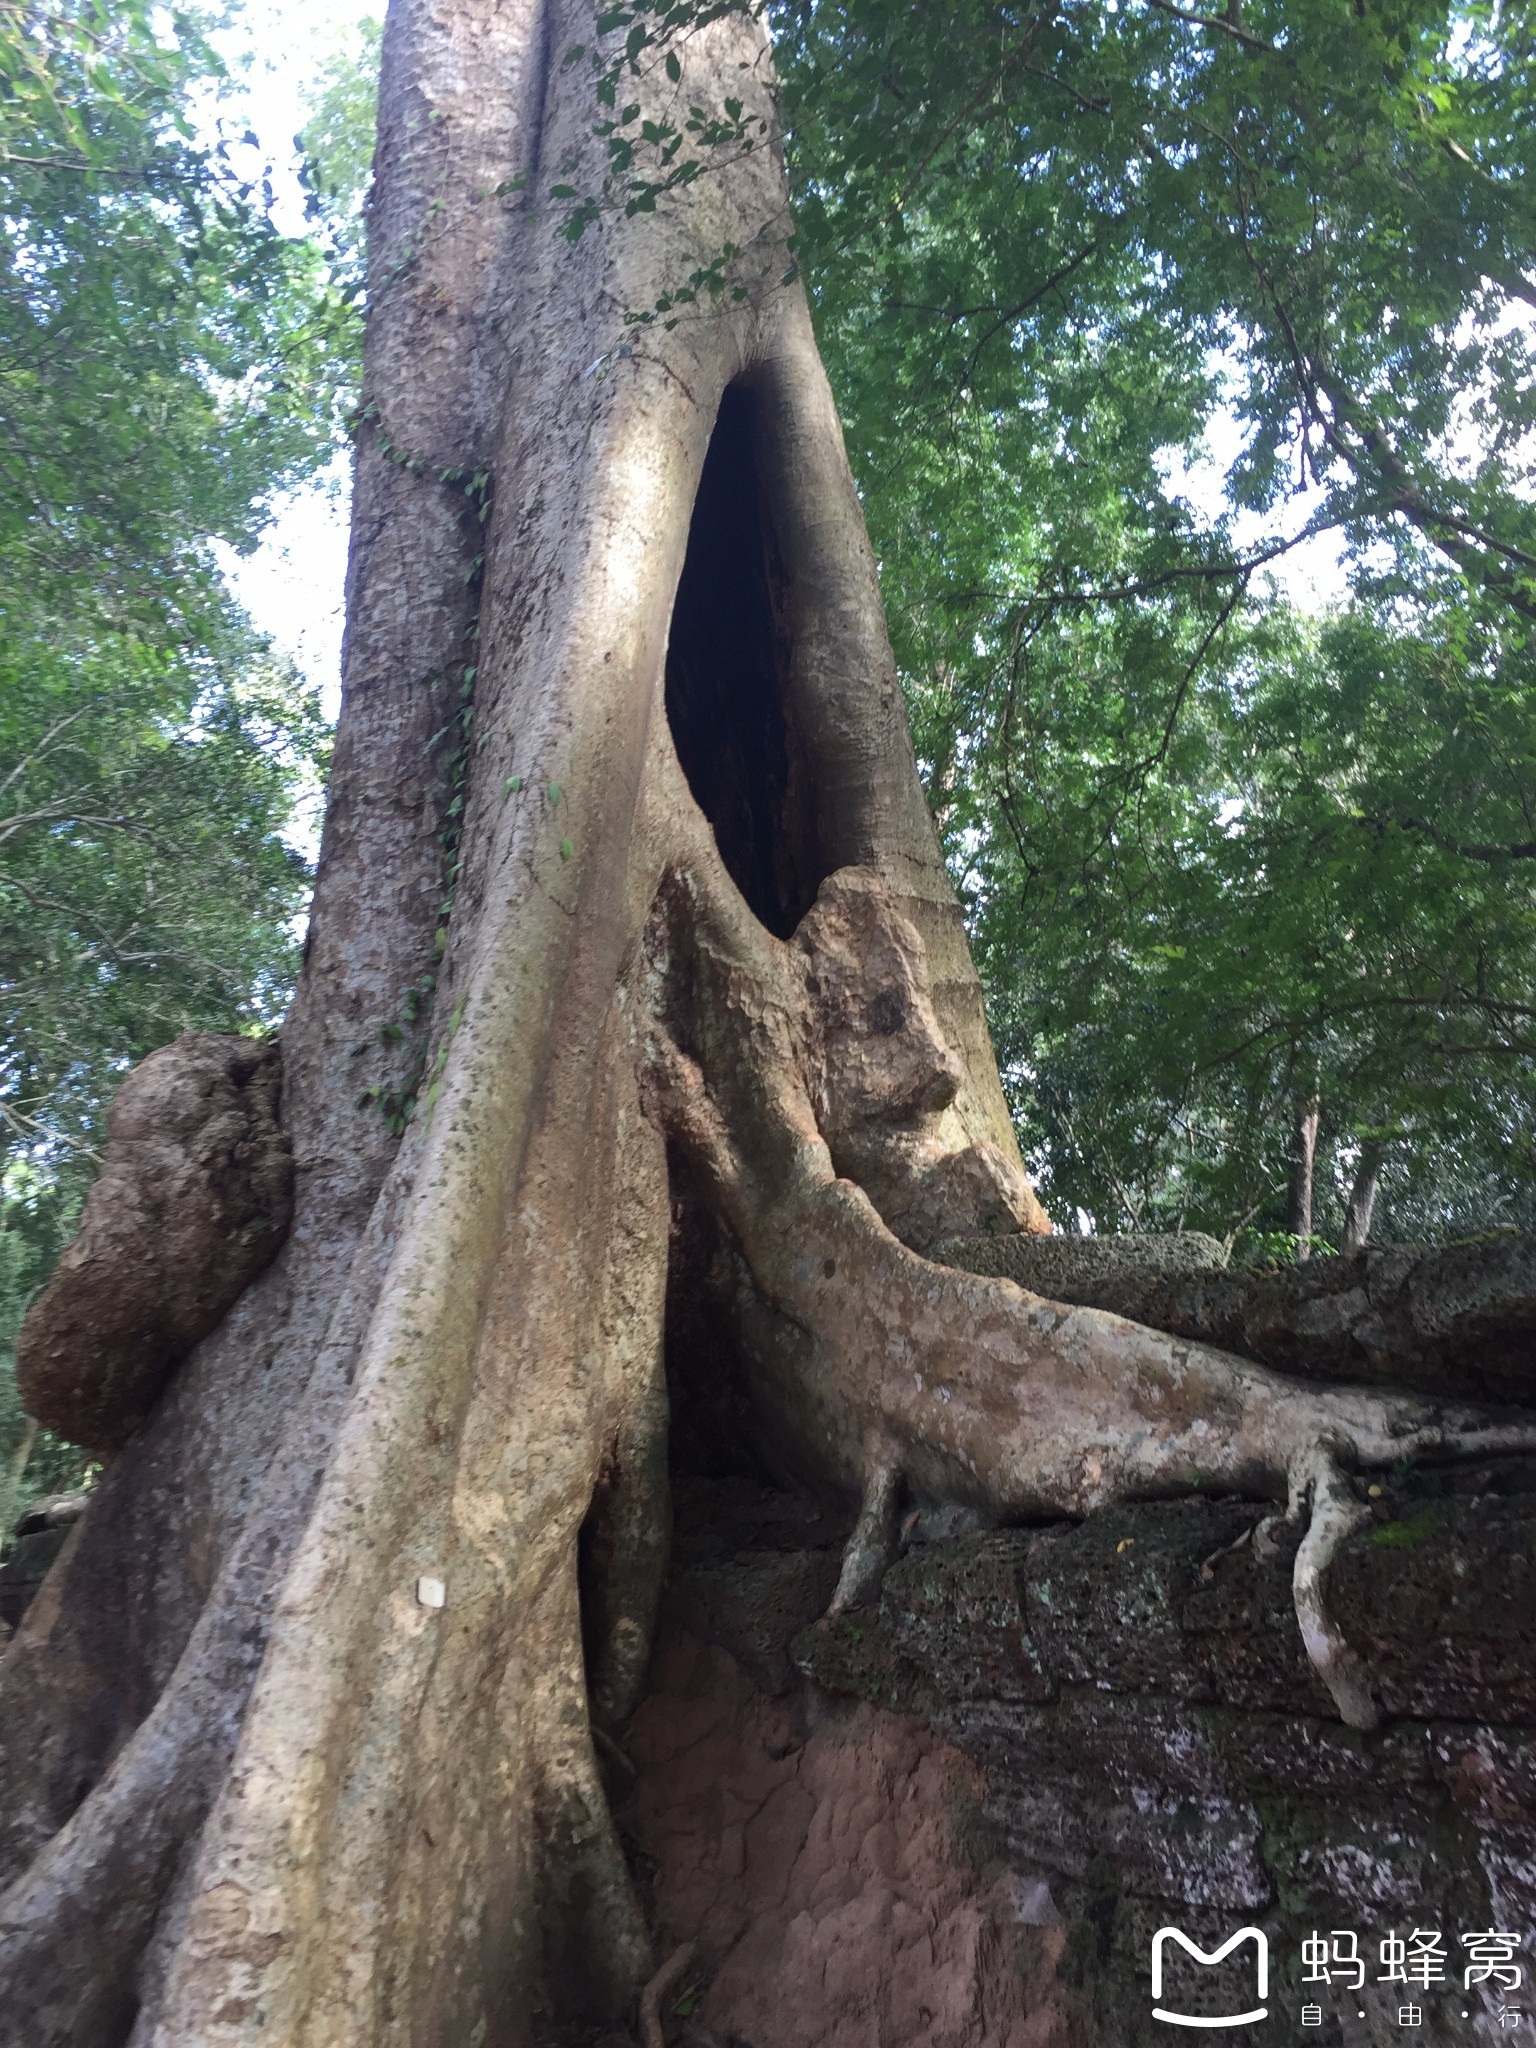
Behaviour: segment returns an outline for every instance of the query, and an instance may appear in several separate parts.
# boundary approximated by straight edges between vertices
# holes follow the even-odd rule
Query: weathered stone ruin
[[[1260,1507],[1234,1498],[1111,1507],[1078,1523],[970,1532],[914,1515],[875,1605],[827,1620],[849,1520],[761,1482],[738,1445],[713,1472],[679,1481],[674,1563],[648,1695],[608,1758],[607,1777],[634,1867],[647,1876],[659,1954],[697,1944],[668,2038],[686,2048],[844,2048],[1155,2048],[1172,2030],[1152,2019],[1148,1947],[1157,1928],[1175,1923],[1208,1951],[1247,1921],[1268,1933],[1272,1966],[1267,2039],[1324,2044],[1509,2040],[1500,2010],[1533,2028],[1529,1984],[1517,1995],[1493,1980],[1466,1993],[1460,1932],[1536,1925],[1536,1461],[1407,1467],[1369,1488],[1369,1521],[1348,1538],[1329,1572],[1328,1599],[1378,1678],[1385,1719],[1371,1734],[1345,1728],[1301,1645],[1290,1596],[1293,1537],[1255,1549]],[[1283,1274],[1227,1271],[1212,1240],[976,1239],[937,1250],[1075,1301],[1148,1313],[1280,1363],[1329,1319],[1336,1375],[1372,1304],[1402,1377],[1420,1386],[1513,1398],[1536,1360],[1530,1297],[1536,1242],[1514,1235],[1429,1252],[1375,1251]],[[1447,1981],[1418,1990],[1381,1982],[1380,1942],[1416,1929],[1442,1931]],[[1368,1977],[1364,1993],[1303,1982],[1303,1942],[1354,1929]],[[1219,2013],[1230,1980],[1197,1970],[1180,1992],[1190,2010]],[[1415,2004],[1423,2020],[1405,2037],[1397,2014]]]

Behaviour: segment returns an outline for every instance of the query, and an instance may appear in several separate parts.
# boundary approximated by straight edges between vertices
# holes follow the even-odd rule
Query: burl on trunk
[[[646,53],[623,88],[659,122],[742,103],[737,134],[651,214],[606,205],[573,245],[540,207],[551,181],[602,193],[586,7],[569,0],[392,0],[386,28],[342,714],[304,977],[282,1037],[282,1118],[294,1169],[292,1226],[279,1256],[206,1331],[124,1447],[5,1658],[0,1684],[0,2039],[75,2047],[518,2042],[540,1979],[600,2010],[629,2010],[653,1965],[598,1779],[592,1729],[627,1713],[644,1670],[669,1531],[663,1331],[668,1262],[707,1240],[696,1319],[776,1464],[862,1503],[837,1602],[871,1595],[905,1500],[963,1501],[988,1518],[1082,1512],[1113,1497],[1241,1489],[1312,1518],[1297,1561],[1296,1604],[1309,1647],[1346,1717],[1372,1718],[1370,1683],[1327,1617],[1322,1568],[1357,1509],[1348,1472],[1415,1452],[1533,1442],[1532,1427],[1387,1395],[1297,1385],[1248,1362],[925,1260],[940,1236],[1048,1228],[1022,1173],[958,913],[921,794],[859,507],[788,237],[766,37],[734,9],[677,39],[681,85]],[[723,291],[633,322],[727,252]]]

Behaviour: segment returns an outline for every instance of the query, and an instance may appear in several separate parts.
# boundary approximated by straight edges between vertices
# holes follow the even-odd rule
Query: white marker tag
[[[423,1576],[416,1581],[416,1599],[421,1606],[431,1609],[440,1609],[445,1606],[446,1596],[445,1582],[437,1577]]]

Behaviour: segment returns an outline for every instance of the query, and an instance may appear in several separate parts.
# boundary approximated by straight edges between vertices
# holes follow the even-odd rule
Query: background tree
[[[1190,1222],[1228,1233],[1246,1223],[1281,1230],[1293,1105],[1315,1095],[1321,1105],[1324,1167],[1337,1158],[1344,1186],[1318,1181],[1315,1225],[1337,1244],[1355,1151],[1373,1137],[1392,1140],[1392,1232],[1411,1241],[1526,1218],[1531,1101],[1529,864],[1513,851],[1529,795],[1520,674],[1468,662],[1460,644],[1382,629],[1357,613],[1315,629],[1272,617],[1244,676],[1209,676],[1202,704],[1186,714],[1167,767],[1147,777],[1124,835],[1090,864],[1067,865],[1083,840],[1067,841],[1060,868],[1031,875],[1014,839],[982,838],[971,859],[1002,1042],[1020,1063],[1019,1106],[1047,1157],[1056,1197],[1108,1222]],[[1046,850],[1071,769],[1029,777],[1033,745],[994,801]],[[986,816],[988,797],[968,790],[955,804]],[[1064,754],[1097,738],[1081,727],[1062,736]],[[1039,906],[1032,935],[1021,924],[1024,906]]]
[[[1337,1242],[1353,1159],[1369,1132],[1392,1132],[1380,1227],[1409,1239],[1526,1218],[1530,1137],[1530,649],[1531,25],[1525,8],[1250,9],[1224,16],[1163,5],[947,12],[855,3],[774,10],[799,243],[874,538],[927,786],[968,911],[1012,1103],[1049,1200],[1063,1220],[1281,1230],[1295,1073],[1320,1059],[1327,1068],[1317,1226]],[[1356,589],[1343,617],[1322,626],[1291,618],[1263,576],[1296,535],[1337,534]],[[1223,490],[1192,499],[1181,481],[1210,424],[1237,449]]]
[[[316,703],[249,630],[218,573],[214,545],[251,546],[277,492],[325,458],[339,429],[352,350],[345,308],[315,249],[275,233],[261,195],[236,170],[250,155],[236,139],[201,144],[189,125],[193,94],[220,81],[220,66],[190,19],[144,7],[61,0],[0,13],[0,562],[0,994],[0,1470],[8,1470],[26,1434],[8,1363],[16,1324],[69,1234],[104,1144],[103,1107],[129,1064],[186,1028],[270,1029],[290,992],[310,867],[299,850],[326,745]],[[68,1482],[87,1460],[44,1434],[25,1466],[24,1493]]]

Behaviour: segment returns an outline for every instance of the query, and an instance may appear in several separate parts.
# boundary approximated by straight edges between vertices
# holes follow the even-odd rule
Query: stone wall
[[[1536,2037],[1535,1999],[1462,1986],[1461,1932],[1532,1931],[1536,1917],[1536,1471],[1515,1463],[1403,1474],[1383,1489],[1334,1568],[1329,1596],[1375,1673],[1390,1718],[1369,1736],[1342,1727],[1303,1654],[1290,1599],[1290,1555],[1256,1556],[1252,1503],[1192,1500],[1114,1510],[1080,1525],[998,1531],[914,1544],[888,1576],[878,1608],[824,1621],[843,1527],[811,1504],[742,1480],[687,1481],[679,1491],[679,1546],[653,1692],[625,1737],[634,1777],[615,1765],[614,1793],[656,1916],[658,1948],[689,1938],[700,1952],[668,2037],[694,2048],[1142,2048],[1190,2037],[1153,2020],[1148,1957],[1156,1929],[1173,1923],[1208,1950],[1248,1923],[1266,1932],[1274,1962],[1266,2022],[1215,2038],[1269,2042],[1460,2044]],[[1208,1971],[1171,1955],[1168,1992],[1186,2011],[1231,2012],[1253,1975],[1249,1950]],[[1450,1981],[1426,1990],[1379,1982],[1383,1939],[1439,1929]],[[1302,1942],[1338,1930],[1357,1934],[1366,1989],[1302,1984]]]

